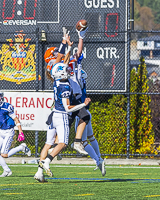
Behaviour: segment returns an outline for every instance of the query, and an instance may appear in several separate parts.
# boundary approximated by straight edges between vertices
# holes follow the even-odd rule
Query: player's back
[[[58,81],[54,81],[54,85],[53,86],[54,92],[55,106],[55,110],[59,111],[60,112],[66,112],[62,102],[62,98],[69,98],[70,101],[72,97],[72,88],[71,88],[69,83],[68,80],[64,81],[64,82],[57,80]]]
[[[4,130],[12,128],[15,126],[14,120],[9,116],[13,114],[14,114],[14,109],[12,105],[6,102],[2,102],[4,103],[0,105],[0,129],[6,129]]]

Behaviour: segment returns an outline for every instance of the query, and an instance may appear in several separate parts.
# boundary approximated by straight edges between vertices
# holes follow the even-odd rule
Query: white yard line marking
[[[140,166],[105,166],[105,168],[136,168],[140,169],[149,168],[160,169],[160,167],[155,167],[149,166],[145,167],[144,165],[144,167]],[[82,168],[80,167],[84,168],[82,167],[87,168],[95,168],[95,166],[90,166],[86,165],[88,166],[84,165],[86,166],[72,165],[65,165],[67,164],[61,165],[55,165],[51,164],[52,167],[67,167],[76,168],[74,167],[78,168],[76,167]],[[19,166],[24,167],[38,167],[38,165],[27,165],[23,164],[21,165],[7,165],[10,166],[15,167]]]

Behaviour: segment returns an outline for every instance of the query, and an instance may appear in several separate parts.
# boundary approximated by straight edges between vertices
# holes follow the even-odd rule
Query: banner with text
[[[53,93],[39,92],[4,92],[5,101],[13,105],[14,107],[14,111],[16,115],[19,119],[21,123],[23,131],[24,130],[31,130],[42,131],[47,130],[47,128],[46,121],[48,116],[51,112],[51,108],[53,101]],[[14,128],[17,129],[17,127]]]

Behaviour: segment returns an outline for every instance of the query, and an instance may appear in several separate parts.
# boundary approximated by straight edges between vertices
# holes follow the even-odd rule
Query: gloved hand
[[[62,28],[63,32],[63,39],[66,40],[67,40],[68,36],[70,31],[67,32],[67,29],[64,27]]]
[[[80,54],[82,55],[78,58],[77,63],[80,64],[81,64],[81,62],[83,58],[83,54]]]
[[[79,38],[84,39],[85,37],[85,33],[87,32],[88,28],[88,27],[83,31],[78,31],[76,28],[76,30],[78,33]]]
[[[23,132],[22,132],[20,133],[19,133],[17,141],[21,142],[22,141],[25,139]]]

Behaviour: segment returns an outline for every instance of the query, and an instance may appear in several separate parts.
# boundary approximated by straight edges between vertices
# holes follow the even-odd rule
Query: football
[[[76,28],[78,31],[82,31],[86,29],[87,27],[87,21],[84,19],[82,19],[78,21],[76,25]]]

